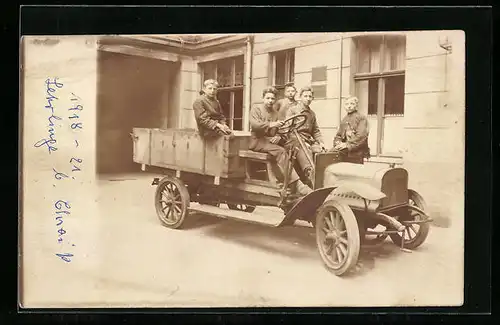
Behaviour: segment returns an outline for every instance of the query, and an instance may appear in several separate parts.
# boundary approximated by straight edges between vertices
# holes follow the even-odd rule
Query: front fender
[[[319,189],[315,190],[302,198],[286,213],[285,217],[282,221],[278,226],[290,224],[295,220],[300,218],[303,219],[310,219],[311,215],[314,216],[318,208],[322,205],[325,200],[336,187],[326,187]]]

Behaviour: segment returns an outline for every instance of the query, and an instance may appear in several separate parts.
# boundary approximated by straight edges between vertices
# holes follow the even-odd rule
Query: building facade
[[[113,164],[108,143],[124,143],[115,147],[114,156],[131,157],[128,135],[132,127],[175,128],[196,128],[192,104],[200,91],[203,80],[216,78],[221,86],[218,96],[230,126],[240,132],[249,132],[249,108],[261,102],[262,89],[268,85],[276,86],[282,96],[286,82],[294,82],[298,89],[304,86],[313,86],[315,98],[311,106],[316,113],[326,143],[331,145],[340,121],[345,113],[342,108],[343,100],[351,94],[359,98],[359,110],[368,116],[370,127],[369,145],[372,157],[370,163],[394,162],[408,168],[410,175],[410,186],[423,194],[438,224],[449,225],[451,221],[463,222],[464,211],[465,49],[465,35],[459,31],[427,31],[423,32],[316,33],[266,34],[135,36],[102,38],[99,46],[98,123],[102,170],[106,169],[106,163]],[[118,123],[117,115],[123,116]]]

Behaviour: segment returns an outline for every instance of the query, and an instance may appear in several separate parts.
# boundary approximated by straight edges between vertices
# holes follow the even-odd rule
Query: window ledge
[[[233,130],[233,134],[236,136],[250,136],[251,134],[251,132],[249,131],[243,131],[237,130]]]
[[[400,76],[405,75],[405,70],[386,70],[388,71],[376,72],[361,72],[354,74],[354,79],[356,80],[360,80],[374,78],[379,78],[395,76]]]

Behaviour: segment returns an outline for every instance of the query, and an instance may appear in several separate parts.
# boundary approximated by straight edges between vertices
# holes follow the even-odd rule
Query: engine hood
[[[333,186],[341,181],[356,181],[368,184],[376,188],[380,188],[381,184],[381,180],[386,171],[390,170],[391,168],[385,165],[375,164],[356,164],[343,162],[330,165],[325,169],[324,176],[324,186]]]

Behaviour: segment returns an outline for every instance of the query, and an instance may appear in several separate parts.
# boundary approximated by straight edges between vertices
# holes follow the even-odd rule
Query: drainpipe
[[[252,56],[253,48],[252,50],[253,42],[253,36],[248,36],[246,40],[246,53],[245,74],[246,78],[245,83],[245,95],[243,115],[243,131],[248,132],[249,130],[249,117],[251,102],[251,77],[253,57]]]
[[[340,40],[340,65],[339,70],[340,68],[339,79],[339,125],[338,127],[340,127],[340,122],[342,119],[342,77],[343,53],[343,37],[341,33]]]

